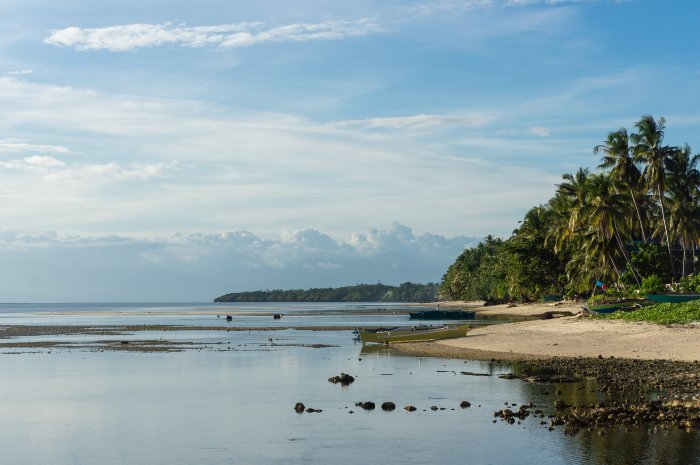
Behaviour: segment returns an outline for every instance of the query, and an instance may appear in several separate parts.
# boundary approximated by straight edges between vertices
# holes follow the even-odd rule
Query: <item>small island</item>
[[[420,284],[406,282],[398,286],[385,285],[380,283],[376,284],[360,284],[335,288],[314,288],[306,290],[301,289],[291,290],[264,290],[224,294],[213,301],[219,303],[226,302],[392,302],[396,303],[419,302],[432,302],[438,299],[439,284],[432,283]]]

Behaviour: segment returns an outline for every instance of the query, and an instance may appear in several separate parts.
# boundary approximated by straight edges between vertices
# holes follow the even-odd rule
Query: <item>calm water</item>
[[[470,463],[475,464],[700,464],[699,433],[667,432],[651,434],[642,430],[626,433],[611,428],[606,436],[583,432],[571,438],[560,428],[550,432],[532,416],[519,425],[492,423],[494,411],[505,407],[504,403],[535,403],[548,413],[554,398],[544,391],[564,390],[563,396],[569,403],[584,396],[588,403],[599,399],[585,385],[542,386],[488,376],[463,376],[461,371],[495,374],[509,372],[510,365],[404,356],[382,347],[365,350],[353,342],[350,331],[305,331],[283,330],[271,332],[248,331],[240,332],[206,331],[155,333],[157,337],[222,343],[209,350],[163,353],[123,353],[76,350],[44,350],[0,354],[0,463],[73,465],[94,464],[356,464],[361,463],[408,464]],[[225,324],[215,313],[234,313],[234,325],[270,326],[275,322],[267,315],[236,316],[235,309],[206,305],[140,305],[4,306],[0,311],[0,324],[83,324],[140,323]],[[286,326],[295,318],[305,326],[405,322],[401,307],[388,309],[389,314],[347,316],[332,314],[343,305],[296,306],[247,306],[238,313],[260,307],[258,312],[283,311]],[[356,401],[393,402],[399,407],[395,412],[364,411],[354,406]],[[347,388],[331,384],[326,379],[341,372],[351,373],[357,380]],[[299,401],[324,412],[296,414],[292,407]],[[71,336],[60,340],[101,340],[105,337]],[[328,348],[309,348],[293,344],[331,344]],[[400,408],[410,404],[419,408],[411,414]],[[463,399],[473,403],[470,409],[458,408]],[[433,404],[446,410],[431,411]],[[269,346],[269,336],[279,345]]]

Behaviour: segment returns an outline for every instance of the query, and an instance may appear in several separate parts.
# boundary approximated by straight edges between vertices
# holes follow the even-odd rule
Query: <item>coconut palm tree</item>
[[[617,131],[610,132],[605,143],[597,146],[593,148],[595,154],[604,153],[598,168],[609,169],[610,173],[614,180],[629,190],[630,197],[634,205],[639,224],[642,239],[646,244],[647,240],[639,204],[637,200],[641,174],[632,156],[629,144],[629,136],[625,128],[622,128]]]
[[[642,175],[647,189],[653,192],[657,197],[661,212],[664,231],[671,267],[672,280],[675,279],[675,266],[672,252],[665,207],[666,171],[667,160],[676,148],[662,145],[665,128],[665,119],[661,116],[657,121],[650,115],[644,115],[635,125],[637,132],[630,135],[630,140],[633,144],[632,151],[635,161],[646,164]]]
[[[595,234],[599,242],[608,243],[615,241],[627,265],[635,280],[639,284],[638,275],[628,256],[625,245],[620,232],[621,226],[625,224],[625,219],[629,214],[627,198],[616,191],[615,185],[611,177],[605,173],[591,175],[587,183],[587,191],[586,201],[581,212],[590,228]],[[612,254],[605,260],[615,266],[614,258]]]
[[[557,193],[566,200],[569,210],[569,233],[572,234],[581,226],[580,215],[581,210],[586,203],[587,185],[590,173],[588,168],[579,168],[574,175],[568,173],[561,176],[564,181],[556,187],[558,187]]]
[[[695,259],[695,248],[700,240],[700,172],[697,167],[700,160],[700,155],[691,155],[691,148],[687,144],[675,152],[668,158],[666,167],[668,174],[669,206],[669,225],[671,236],[681,244],[683,251],[682,277],[686,275],[687,249],[691,248],[693,255],[693,268]]]

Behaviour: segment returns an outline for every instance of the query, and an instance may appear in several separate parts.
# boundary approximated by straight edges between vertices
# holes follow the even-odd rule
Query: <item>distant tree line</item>
[[[677,290],[694,291],[696,277],[697,250],[700,243],[700,173],[698,169],[699,155],[693,155],[689,146],[676,147],[664,144],[665,119],[645,115],[635,125],[635,130],[630,133],[624,128],[609,133],[604,143],[595,147],[593,152],[602,156],[596,172],[581,167],[574,173],[564,174],[554,196],[546,204],[531,208],[508,239],[489,237],[475,247],[465,250],[448,269],[441,282],[440,295],[445,299],[530,300],[542,298],[545,294],[589,295],[603,290],[627,295],[658,290],[668,283]]]
[[[215,302],[430,302],[438,299],[439,283],[418,284],[407,282],[397,286],[378,284],[361,284],[336,288],[322,288],[287,290],[264,290],[226,294],[215,299]]]

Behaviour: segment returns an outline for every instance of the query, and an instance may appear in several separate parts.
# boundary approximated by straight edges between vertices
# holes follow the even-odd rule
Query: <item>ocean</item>
[[[547,385],[498,378],[518,367],[504,363],[408,356],[383,346],[365,347],[354,341],[351,327],[408,324],[405,304],[190,304],[0,304],[0,325],[100,325],[184,325],[194,327],[219,327],[223,330],[144,331],[115,335],[33,335],[0,340],[0,463],[74,465],[101,464],[361,464],[552,464],[700,464],[700,436],[697,432],[608,429],[604,435],[583,430],[571,437],[560,427],[548,430],[547,418],[529,417],[511,425],[494,417],[495,410],[531,403],[548,413],[555,399],[592,402],[605,400],[590,382]],[[127,343],[145,339],[165,339],[184,344],[181,351],[107,351],[109,343]],[[61,346],[2,348],[2,342],[61,342]],[[348,387],[328,382],[328,378],[342,373],[356,378]],[[298,401],[321,412],[296,413],[293,408]],[[365,410],[355,404],[370,401],[376,404],[375,410]],[[397,408],[391,412],[380,409],[382,402],[393,402]],[[272,319],[273,312],[285,315],[280,320]],[[469,408],[460,408],[462,400],[472,403]],[[417,408],[413,413],[402,408],[410,405]],[[228,326],[246,330],[224,331]]]

